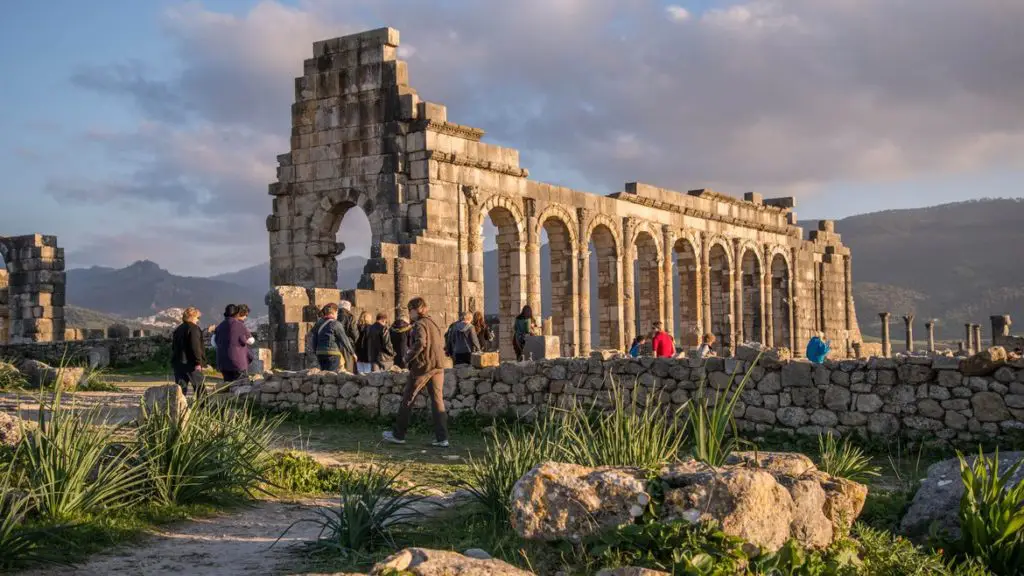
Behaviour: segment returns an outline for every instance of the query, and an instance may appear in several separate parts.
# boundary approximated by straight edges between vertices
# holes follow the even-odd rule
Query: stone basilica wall
[[[346,295],[360,311],[399,313],[413,296],[426,297],[440,323],[452,323],[459,310],[485,310],[484,283],[497,282],[500,323],[507,327],[525,304],[531,305],[538,325],[548,318],[564,356],[588,356],[592,349],[624,349],[637,330],[648,331],[654,321],[662,321],[683,346],[695,346],[702,332],[713,332],[724,349],[749,340],[800,352],[812,334],[822,330],[833,342],[834,355],[847,356],[861,339],[853,303],[851,254],[827,220],[806,238],[797,223],[793,198],[765,198],[753,191],[739,198],[704,189],[679,192],[633,182],[606,197],[530,180],[516,150],[482,142],[484,131],[450,121],[446,106],[421,100],[408,81],[408,65],[398,59],[399,31],[387,28],[315,43],[295,84],[290,152],[278,156],[278,179],[268,188],[274,204],[268,220],[272,292],[268,295],[275,364],[282,368],[299,369],[316,307],[336,299],[337,261],[346,248],[336,240],[343,217],[355,206],[367,214],[372,232],[371,256],[356,290]],[[497,229],[497,277],[484,278],[482,224],[488,216]],[[543,309],[540,246],[546,232],[551,253],[551,309]],[[508,358],[511,342],[505,338],[500,351]]]
[[[109,338],[14,344],[0,346],[0,359],[26,359],[37,360],[53,366],[60,366],[62,362],[73,365],[85,364],[90,358],[90,351],[98,350],[92,354],[107,360],[102,364],[117,367],[146,362],[158,357],[163,353],[169,353],[171,342],[170,336],[159,335],[135,338]]]
[[[748,432],[778,431],[812,436],[826,430],[861,433],[870,438],[902,437],[971,440],[1024,429],[1024,360],[1015,360],[985,377],[963,376],[960,358],[939,356],[830,361],[818,367],[804,360],[764,361],[752,370],[751,380],[735,410],[739,428]],[[627,392],[640,385],[640,399],[656,394],[656,401],[676,409],[694,395],[704,380],[711,390],[727,387],[732,373],[743,373],[750,365],[740,359],[676,360],[646,358],[605,360],[577,358],[515,363],[486,368],[460,367],[446,371],[444,397],[450,413],[472,412],[492,416],[511,412],[526,415],[548,406],[570,406],[572,402],[609,404],[610,382],[615,381]],[[359,376],[315,370],[271,373],[244,392],[256,401],[271,408],[308,411],[349,410],[384,416],[396,414],[407,375],[400,371]],[[420,397],[417,404],[423,409],[426,400]]]

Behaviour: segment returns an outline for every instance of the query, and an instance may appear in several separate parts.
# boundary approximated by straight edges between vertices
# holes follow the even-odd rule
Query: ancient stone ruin
[[[56,236],[34,235],[0,238],[0,254],[6,266],[6,270],[0,270],[0,344],[34,342],[47,342],[64,340],[65,327],[64,318],[65,291],[64,250],[58,247]]]
[[[601,196],[530,180],[516,150],[482,142],[483,130],[450,122],[444,106],[422,100],[408,83],[407,65],[398,59],[399,31],[386,28],[315,43],[302,76],[296,79],[291,151],[279,156],[278,181],[269,186],[274,212],[268,217],[273,291],[268,295],[277,366],[301,368],[304,341],[318,306],[337,299],[337,259],[345,247],[335,239],[344,214],[357,205],[367,214],[373,232],[371,257],[351,298],[356,308],[395,314],[414,296],[426,297],[441,322],[452,322],[459,310],[483,310],[485,281],[499,283],[500,323],[509,326],[524,304],[531,304],[538,326],[548,316],[564,356],[586,355],[593,349],[624,349],[638,330],[648,331],[655,320],[663,321],[681,346],[695,346],[703,332],[714,332],[724,353],[747,340],[800,351],[814,332],[823,331],[833,342],[833,355],[848,356],[861,337],[853,304],[850,255],[830,221],[822,221],[806,241],[797,225],[793,199],[746,193],[743,200],[706,189],[681,193],[640,183],[627,183],[623,191]],[[497,228],[498,277],[484,279],[482,223],[488,215]],[[551,309],[541,309],[541,231],[547,232],[551,253]],[[503,357],[511,351],[510,338],[502,339]],[[597,342],[591,340],[591,324],[599,326]],[[590,316],[593,298],[599,303],[597,316]],[[673,275],[680,276],[680,291],[674,292]],[[596,293],[590,290],[593,275],[599,280]]]

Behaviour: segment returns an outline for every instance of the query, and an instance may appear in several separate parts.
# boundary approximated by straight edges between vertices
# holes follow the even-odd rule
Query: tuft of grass
[[[236,407],[213,399],[203,399],[176,416],[168,409],[145,415],[138,431],[145,471],[156,500],[164,504],[186,505],[218,498],[236,499],[240,494],[251,498],[267,480],[274,463],[269,448],[282,418],[256,414],[248,404]]]
[[[565,412],[561,427],[559,450],[566,461],[586,466],[632,466],[654,470],[677,458],[685,437],[686,426],[678,424],[682,407],[674,412],[665,410],[656,400],[658,393],[656,389],[650,389],[648,401],[642,406],[638,405],[639,386],[634,386],[627,404],[624,392],[615,380],[611,378],[609,391],[612,401],[611,411],[599,412],[596,408],[596,401],[589,413],[574,406]]]
[[[109,380],[110,373],[105,369],[92,369],[86,371],[84,380],[77,386],[77,391],[108,392],[118,392],[122,390]]]
[[[819,434],[818,439],[820,469],[830,475],[858,482],[864,482],[870,477],[880,477],[880,472],[878,467],[872,465],[870,460],[859,447],[854,446],[846,438],[839,442],[833,434]]]
[[[114,438],[121,430],[122,426],[108,426],[101,412],[95,411],[80,415],[61,404],[62,393],[58,391],[47,406],[40,397],[40,405],[46,407],[39,410],[35,430],[28,431],[23,427],[23,452],[25,460],[25,481],[30,489],[39,515],[49,521],[70,521],[87,514],[113,511],[133,505],[140,499],[145,477],[142,470],[130,464],[137,454],[135,449],[114,444]]]
[[[415,519],[422,514],[414,507],[425,498],[411,494],[415,487],[398,489],[401,469],[393,471],[385,465],[373,465],[364,473],[351,473],[346,481],[341,483],[340,502],[337,506],[317,509],[317,518],[297,521],[281,535],[281,539],[298,523],[313,523],[321,527],[318,539],[314,544],[315,548],[337,552],[342,556],[353,560],[368,559],[371,553],[383,549],[397,549],[396,534],[411,527]]]
[[[0,390],[10,390],[24,388],[27,384],[27,380],[21,372],[15,367],[14,363],[0,358]]]
[[[267,473],[267,483],[271,486],[287,493],[302,494],[321,494],[337,492],[341,489],[341,484],[349,479],[349,475],[345,469],[336,467],[332,468],[324,466],[307,454],[291,450],[272,453],[273,464]]]
[[[31,493],[16,491],[16,483],[13,479],[14,471],[13,466],[8,466],[0,479],[0,571],[7,571],[41,563],[57,563],[61,560],[54,552],[54,543],[60,540],[61,527],[42,528],[25,526],[33,505]]]
[[[689,437],[693,445],[692,454],[695,459],[713,467],[719,467],[725,464],[728,457],[744,443],[738,432],[733,414],[736,405],[760,357],[751,364],[739,384],[734,388],[735,374],[731,375],[727,386],[718,392],[713,403],[707,392],[706,381],[702,381],[697,393],[690,401],[690,410],[688,419]]]
[[[973,465],[969,465],[962,455],[958,454],[964,491],[960,506],[959,515],[962,534],[958,547],[962,555],[979,559],[994,573],[1001,576],[1016,575],[1024,564],[1024,482],[1010,487],[1010,482],[1022,463],[1018,461],[1002,474],[999,469],[998,451],[989,459],[979,450],[979,454]]]

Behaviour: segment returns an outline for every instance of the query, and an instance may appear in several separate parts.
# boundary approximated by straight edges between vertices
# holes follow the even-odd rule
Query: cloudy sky
[[[837,218],[864,212],[984,197],[1022,196],[1024,172],[1024,3],[1019,0],[405,0],[211,1],[61,0],[9,3],[0,26],[0,168],[6,179],[0,191],[0,234],[56,233],[68,252],[69,266],[124,265],[146,257],[177,273],[205,276],[266,261],[268,249],[264,221],[271,208],[266,185],[274,179],[276,155],[287,151],[293,82],[314,41],[387,24],[400,29],[411,81],[423,97],[449,105],[449,119],[486,129],[488,141],[518,147],[533,177],[605,195],[633,179],[680,190],[709,186],[736,195],[749,190],[797,196],[800,218]],[[354,252],[367,252],[365,225],[347,223],[341,237]]]

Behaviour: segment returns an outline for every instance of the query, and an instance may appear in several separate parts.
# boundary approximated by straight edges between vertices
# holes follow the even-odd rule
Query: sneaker
[[[431,445],[434,447],[444,448],[448,448],[449,446],[449,441],[447,440],[434,440]]]
[[[407,442],[403,439],[400,439],[395,437],[392,431],[385,431],[382,435],[383,440],[390,443],[397,444],[404,444]]]

